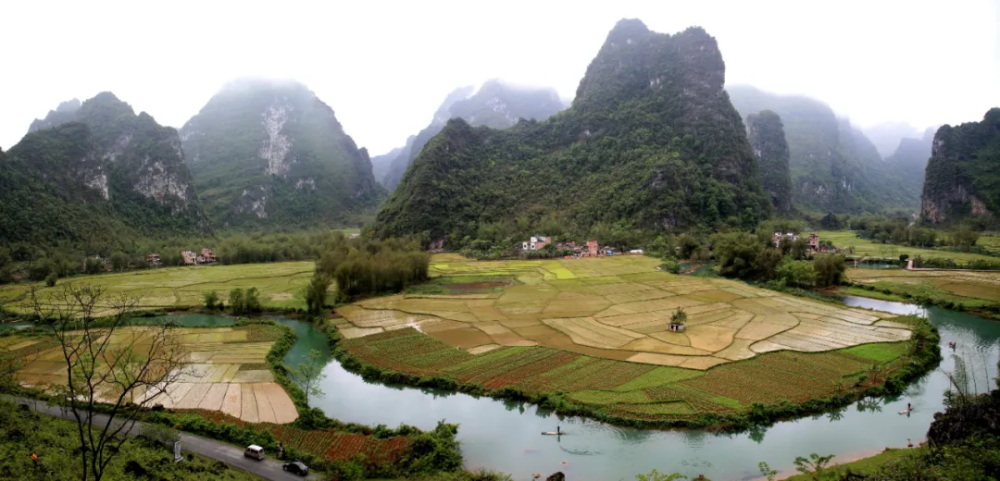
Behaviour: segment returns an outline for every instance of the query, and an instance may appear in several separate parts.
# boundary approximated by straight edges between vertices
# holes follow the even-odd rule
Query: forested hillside
[[[755,114],[750,114],[747,118],[747,131],[752,150],[759,160],[759,168],[765,192],[770,196],[772,206],[776,211],[787,212],[791,210],[791,183],[789,169],[789,152],[781,119],[777,114],[769,110],[765,110]]]
[[[203,232],[208,228],[182,152],[178,135],[174,129],[161,126],[145,112],[136,115],[130,106],[106,91],[80,105],[78,101],[64,103],[44,119],[33,122],[29,134],[0,158],[0,244],[23,242],[39,245],[51,245],[60,241],[81,242],[108,242],[114,239],[171,234],[193,234]]]
[[[543,122],[523,121],[508,129],[475,128],[463,119],[453,119],[424,148],[378,215],[376,229],[381,236],[427,233],[431,238],[453,240],[476,235],[477,226],[523,215],[536,220],[545,215],[584,229],[596,223],[626,224],[649,229],[674,229],[692,226],[753,225],[770,210],[741,118],[723,90],[725,67],[715,39],[698,27],[673,35],[653,33],[639,20],[621,20],[611,32],[580,83],[573,106]]]
[[[928,222],[954,222],[972,215],[994,215],[1000,211],[1000,108],[991,108],[980,122],[971,122],[952,127],[948,125],[942,126],[934,136],[932,155],[927,165],[923,190],[921,217]]]
[[[180,129],[184,149],[210,219],[219,227],[254,228],[267,227],[310,228],[358,223],[365,212],[372,212],[384,197],[384,190],[374,181],[371,162],[365,149],[359,149],[337,120],[333,110],[301,83],[245,79],[229,83]]]
[[[792,183],[792,203],[798,208],[840,213],[868,211],[875,212],[888,208],[916,209],[919,202],[919,191],[898,180],[894,167],[883,161],[874,144],[858,129],[850,125],[848,121],[839,119],[829,106],[808,97],[775,95],[749,86],[732,86],[727,89],[735,108],[744,116],[764,110],[772,110],[781,117],[790,153],[789,163]]]
[[[391,156],[388,169],[381,178],[376,172],[376,178],[391,190],[397,186],[408,168],[430,140],[442,130],[449,119],[460,118],[475,126],[486,126],[498,129],[507,128],[515,124],[522,118],[529,120],[543,120],[560,111],[565,107],[553,88],[529,88],[507,84],[500,80],[495,79],[485,82],[477,92],[470,86],[460,88],[450,93],[436,112],[430,125],[416,135],[409,138],[404,147],[395,150],[386,155]]]

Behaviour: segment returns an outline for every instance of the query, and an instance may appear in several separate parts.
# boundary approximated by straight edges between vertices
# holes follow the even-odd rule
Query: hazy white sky
[[[397,146],[426,125],[447,93],[456,87],[498,77],[513,82],[554,86],[564,98],[571,98],[584,71],[618,18],[640,18],[654,31],[672,33],[697,24],[717,38],[726,64],[728,84],[748,83],[773,92],[806,94],[824,101],[859,125],[903,120],[921,129],[929,125],[979,120],[988,108],[1000,105],[1000,0],[953,0],[946,2],[878,1],[776,2],[665,1],[454,1],[257,2],[239,1],[105,2],[97,1],[6,2],[0,36],[0,144],[6,151],[22,137],[31,121],[73,96],[84,100],[103,90],[110,90],[139,111],[147,111],[163,124],[178,127],[198,111],[219,87],[232,78],[249,75],[300,79],[333,108],[348,133],[375,156]]]

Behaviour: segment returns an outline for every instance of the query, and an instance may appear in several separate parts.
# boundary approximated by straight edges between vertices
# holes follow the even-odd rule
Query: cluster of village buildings
[[[199,254],[192,251],[182,251],[181,254],[183,265],[198,265],[215,263],[217,260],[215,252],[211,249],[207,248],[203,248]],[[161,257],[159,253],[154,253],[147,256],[147,261],[150,267],[158,267],[162,265]]]
[[[837,248],[830,246],[821,246],[819,234],[811,233],[808,236],[808,245],[807,249],[812,253],[831,252],[838,251]],[[772,237],[772,240],[776,248],[780,248],[782,242],[793,242],[803,237],[794,233],[787,233],[775,232]]]
[[[555,244],[556,251],[571,251],[572,255],[567,255],[566,258],[596,257],[608,255],[622,254],[621,250],[608,246],[601,247],[597,240],[588,240],[584,245],[578,245],[573,241],[559,242]],[[539,251],[548,245],[552,244],[552,239],[548,236],[532,236],[529,240],[522,242],[522,247],[522,252]],[[638,249],[628,251],[629,254],[642,254],[643,250]]]

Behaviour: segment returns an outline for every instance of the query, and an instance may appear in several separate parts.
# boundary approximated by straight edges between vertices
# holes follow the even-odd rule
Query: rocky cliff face
[[[375,208],[384,196],[384,190],[374,182],[371,162],[365,149],[359,149],[337,120],[332,109],[299,83],[245,79],[230,83],[213,97],[199,113],[185,124],[181,130],[183,149],[189,158],[196,185],[204,192],[203,201],[212,220],[224,226],[249,227],[272,225],[302,226],[341,225],[354,221],[357,215]]]
[[[542,122],[523,121],[505,130],[476,127],[461,119],[453,119],[423,149],[377,217],[377,228],[381,236],[428,232],[433,239],[475,237],[478,226],[520,217],[556,216],[583,229],[595,223],[623,224],[650,229],[675,229],[696,225],[753,225],[769,208],[742,121],[723,90],[724,64],[715,39],[698,27],[673,35],[652,33],[639,20],[622,20],[615,26],[581,82],[572,107]]]
[[[916,208],[919,203],[919,193],[912,185],[897,180],[897,173],[881,157],[876,146],[858,129],[845,119],[838,119],[832,109],[821,102],[806,97],[771,94],[749,86],[731,86],[728,91],[734,107],[744,116],[765,110],[772,110],[781,117],[789,149],[789,165],[791,176],[793,205],[799,208],[841,213],[846,212],[878,211],[887,208]]]
[[[430,125],[408,140],[405,146],[394,156],[389,168],[384,177],[376,177],[390,190],[396,187],[409,167],[430,140],[442,130],[449,119],[460,118],[475,126],[486,126],[498,129],[508,128],[516,124],[520,118],[531,120],[543,120],[565,108],[556,91],[549,88],[527,88],[507,84],[500,80],[494,79],[483,84],[478,91],[470,86],[460,88],[450,93],[436,112]]]
[[[773,209],[784,212],[791,211],[791,183],[789,169],[789,151],[780,117],[772,111],[766,110],[755,114],[748,115],[746,123],[747,133],[752,150],[759,160],[759,168],[765,192],[770,196]]]
[[[1000,108],[994,108],[986,113],[983,121],[966,123],[955,127],[947,125],[941,127],[934,136],[931,155],[926,168],[921,207],[921,216],[925,221],[937,223],[957,221],[969,216],[984,215],[994,215],[1000,208]]]
[[[207,225],[182,152],[179,136],[174,129],[161,126],[145,112],[136,115],[130,106],[106,91],[80,104],[77,100],[65,103],[42,119],[32,122],[28,135],[11,150],[3,165],[4,179],[9,184],[2,194],[7,200],[35,198],[29,202],[13,201],[6,220],[14,234],[7,239],[30,240],[42,235],[71,240],[87,240],[114,235],[101,230],[119,230],[139,235],[190,233],[206,229]]]

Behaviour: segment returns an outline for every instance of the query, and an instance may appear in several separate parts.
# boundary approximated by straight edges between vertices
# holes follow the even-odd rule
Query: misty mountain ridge
[[[75,99],[63,103],[44,118],[33,121],[27,135],[6,153],[0,165],[0,206],[9,206],[2,212],[0,242],[48,242],[63,240],[86,242],[109,241],[120,237],[202,232],[208,227],[182,151],[180,139],[175,129],[161,126],[147,113],[136,114],[130,106],[109,92],[104,92],[82,103]]]
[[[876,212],[889,208],[917,209],[920,195],[919,187],[914,183],[899,179],[896,165],[884,161],[875,145],[862,130],[853,126],[848,119],[841,118],[825,103],[805,96],[772,94],[746,84],[727,87],[731,101],[742,117],[765,110],[775,111],[782,120],[789,149],[793,205],[802,208],[836,213],[859,212]]]
[[[333,110],[304,85],[297,82],[244,78],[228,83],[193,117],[180,130],[183,147],[210,218],[221,227],[256,228],[268,226],[300,227],[337,226],[357,222],[358,216],[373,210],[384,197],[384,190],[374,181],[371,162],[365,149],[359,148],[337,120]]]
[[[744,126],[723,88],[725,67],[715,39],[698,27],[672,35],[651,32],[640,20],[622,20],[613,28],[582,79],[571,107],[543,121],[522,121],[504,130],[473,126],[463,119],[451,119],[419,154],[377,216],[376,230],[380,237],[424,233],[454,245],[466,236],[475,237],[479,225],[510,220],[519,216],[554,216],[583,229],[600,222],[661,230],[694,226],[753,225],[770,210]]]
[[[521,86],[505,82],[499,79],[493,79],[485,82],[477,89],[473,86],[461,87],[452,91],[445,99],[435,113],[431,123],[417,134],[409,138],[404,146],[379,158],[380,169],[387,162],[389,166],[383,176],[375,176],[385,187],[391,190],[397,186],[406,171],[430,139],[441,131],[449,119],[460,118],[475,126],[485,126],[498,129],[508,128],[516,124],[519,119],[536,120],[543,120],[567,107],[553,88]]]

